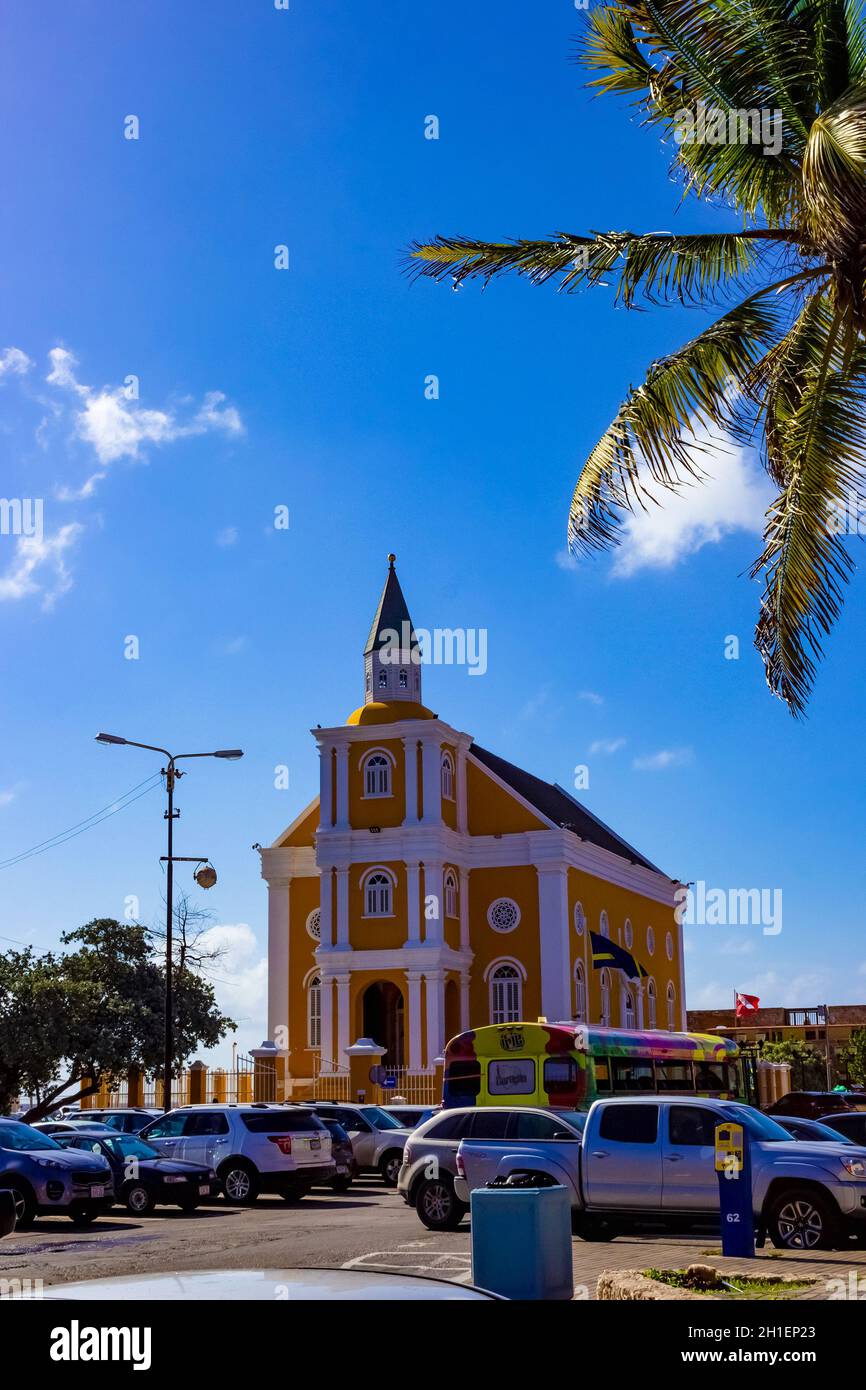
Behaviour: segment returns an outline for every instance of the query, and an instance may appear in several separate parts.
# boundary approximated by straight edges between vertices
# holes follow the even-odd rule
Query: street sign
[[[719,1187],[722,1251],[723,1255],[744,1258],[755,1258],[755,1242],[749,1137],[743,1126],[732,1122],[725,1122],[715,1126],[715,1166]]]
[[[381,1089],[396,1089],[396,1077],[387,1075],[379,1082]]]

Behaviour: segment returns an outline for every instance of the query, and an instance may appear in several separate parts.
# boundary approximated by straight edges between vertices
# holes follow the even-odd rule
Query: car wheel
[[[93,1223],[100,1214],[100,1209],[92,1206],[69,1209],[67,1214],[72,1222],[75,1226],[85,1226]]]
[[[226,1200],[235,1205],[245,1206],[254,1204],[258,1196],[258,1185],[256,1173],[248,1164],[239,1160],[228,1160],[220,1170],[219,1175]]]
[[[379,1172],[386,1186],[393,1187],[397,1185],[398,1178],[403,1159],[402,1150],[392,1150],[385,1153],[379,1162]]]
[[[773,1200],[768,1213],[767,1228],[773,1245],[778,1249],[799,1250],[831,1249],[835,1241],[838,1222],[830,1202],[823,1196],[808,1188],[789,1188]]]
[[[341,1176],[332,1180],[330,1184],[331,1189],[336,1193],[345,1193],[351,1186],[352,1182],[352,1178],[348,1176]]]
[[[415,1202],[416,1211],[423,1224],[430,1230],[456,1230],[460,1224],[468,1209],[456,1196],[451,1182],[443,1178],[438,1178],[423,1181],[417,1191]]]
[[[123,1198],[127,1211],[131,1214],[137,1216],[143,1216],[151,1213],[155,1205],[155,1196],[149,1188],[140,1183],[135,1183],[125,1188]]]
[[[15,1208],[16,1224],[16,1231],[30,1229],[36,1217],[37,1207],[32,1193],[27,1187],[19,1186],[13,1182],[1,1182],[2,1186],[12,1193]]]

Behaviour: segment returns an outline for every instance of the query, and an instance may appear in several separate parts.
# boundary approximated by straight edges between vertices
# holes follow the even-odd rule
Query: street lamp
[[[225,749],[208,752],[173,755],[163,748],[138,742],[100,731],[95,740],[102,745],[126,745],[160,753],[166,760],[166,766],[160,770],[166,779],[168,807],[163,815],[167,822],[166,887],[167,901],[166,924],[165,1031],[163,1078],[165,1112],[171,1108],[171,1086],[173,1062],[172,933],[173,923],[173,863],[190,857],[173,855],[173,821],[181,814],[173,808],[175,780],[186,774],[176,769],[177,761],[195,758],[212,757],[228,760],[237,760],[244,756],[241,749]],[[216,880],[215,870],[211,868],[199,871],[195,876],[203,887],[211,887]],[[203,855],[190,860],[199,864],[208,864]]]

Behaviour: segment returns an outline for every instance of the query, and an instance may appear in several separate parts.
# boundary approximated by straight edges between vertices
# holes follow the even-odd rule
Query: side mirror
[[[0,1191],[0,1238],[13,1233],[16,1225],[16,1218],[14,1197],[12,1192],[4,1189]]]

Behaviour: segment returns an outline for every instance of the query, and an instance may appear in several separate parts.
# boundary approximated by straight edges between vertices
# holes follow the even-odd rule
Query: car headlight
[[[64,1166],[57,1161],[52,1159],[38,1158],[36,1161],[39,1166],[51,1169],[59,1169]]]
[[[217,1175],[215,1170],[211,1169],[208,1173],[208,1178],[211,1180],[216,1180]]]
[[[841,1160],[842,1168],[851,1176],[857,1178],[863,1178],[866,1174],[866,1164],[862,1159],[856,1158],[846,1158]]]
[[[164,1179],[165,1183],[181,1183],[188,1180],[182,1175],[166,1175]]]

